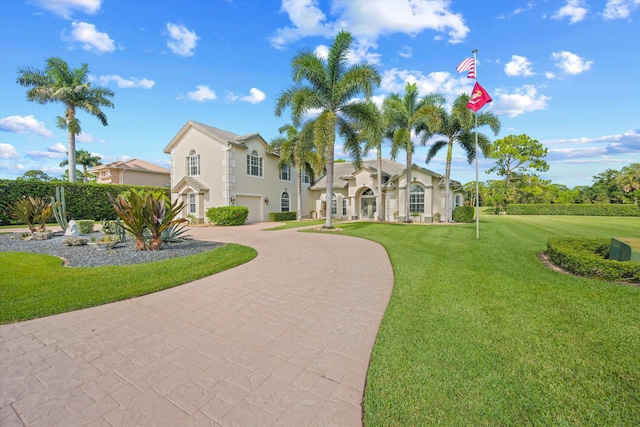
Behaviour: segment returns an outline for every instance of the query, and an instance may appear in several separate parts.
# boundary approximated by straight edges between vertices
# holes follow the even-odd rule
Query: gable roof
[[[192,128],[196,129],[220,143],[233,145],[242,148],[247,149],[246,141],[252,138],[255,138],[266,146],[269,145],[259,133],[255,133],[244,135],[239,135],[195,121],[189,120],[177,134],[172,139],[162,152],[170,154],[172,148],[177,144],[188,129]]]
[[[178,193],[185,187],[189,187],[199,193],[204,193],[209,191],[209,188],[193,177],[185,176],[172,188],[171,193]]]
[[[357,170],[352,162],[346,162],[334,163],[333,186],[339,189],[347,188],[348,184],[348,180],[355,177],[356,172],[365,169],[369,171],[373,175],[377,174],[377,162],[375,159],[361,162],[361,167]],[[387,176],[389,180],[393,180],[403,175],[406,171],[405,165],[388,159],[383,158],[381,168],[383,176]],[[310,190],[326,189],[326,175],[322,175],[313,185]],[[413,164],[413,168],[437,177],[442,177],[442,175],[422,167]]]
[[[124,161],[118,161],[107,164],[97,166],[91,169],[91,171],[97,171],[107,169],[121,169],[134,170],[148,172],[153,173],[170,174],[170,170],[165,168],[145,161],[140,159],[135,158],[130,160]]]

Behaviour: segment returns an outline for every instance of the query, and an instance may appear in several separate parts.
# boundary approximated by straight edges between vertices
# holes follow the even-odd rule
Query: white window
[[[415,184],[411,186],[410,190],[409,209],[410,213],[424,213],[424,188],[420,185]]]
[[[283,166],[280,170],[280,180],[286,181],[290,181],[291,180],[290,176],[290,168],[287,164],[286,166]]]
[[[286,192],[286,191],[282,193],[281,198],[281,212],[289,212],[290,210],[290,198],[288,192]]]
[[[333,194],[331,202],[331,215],[337,215],[337,198],[335,194]]]
[[[311,178],[310,180],[310,176],[307,173],[307,172],[303,170],[302,173],[302,180],[304,184],[310,184]]]
[[[196,194],[194,193],[189,193],[188,196],[188,210],[189,214],[196,214]]]
[[[188,176],[200,176],[200,157],[195,150],[191,150],[188,157],[186,159],[186,167]]]
[[[347,215],[347,199],[345,198],[343,198],[342,203],[342,215],[345,216]]]
[[[252,176],[263,177],[262,163],[263,165],[263,159],[259,157],[258,153],[254,150],[251,154],[247,155],[247,175]]]
[[[108,171],[103,171],[101,174],[101,176],[105,177],[110,176],[110,172]]]

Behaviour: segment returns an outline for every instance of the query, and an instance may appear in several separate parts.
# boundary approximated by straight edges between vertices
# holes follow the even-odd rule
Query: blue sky
[[[46,57],[59,56],[76,68],[87,62],[93,83],[113,90],[115,109],[105,109],[110,124],[106,127],[85,112],[77,114],[83,130],[76,147],[101,156],[104,163],[135,157],[167,167],[170,159],[162,150],[188,120],[196,120],[240,135],[258,132],[268,141],[278,136],[278,128],[290,121],[287,114],[276,118],[274,108],[278,94],[291,85],[290,59],[303,48],[324,54],[339,29],[350,30],[355,39],[349,61],[367,61],[377,66],[383,81],[374,96],[379,103],[391,92],[402,93],[407,81],[416,82],[422,95],[439,91],[451,102],[458,94],[472,90],[473,82],[454,68],[478,48],[477,78],[494,100],[482,110],[499,114],[503,127],[498,137],[524,133],[546,145],[550,170],[541,177],[570,187],[591,184],[593,175],[640,161],[640,86],[637,67],[640,63],[640,0],[496,0],[492,1],[402,0],[135,0],[1,0],[0,13],[0,177],[12,179],[31,169],[40,169],[53,176],[61,176],[60,162],[66,158],[66,132],[55,127],[56,116],[63,115],[62,104],[42,105],[26,102],[25,89],[16,83],[17,69],[27,66],[44,70]],[[451,178],[464,182],[475,180],[475,168],[467,164],[461,150],[455,147]],[[445,152],[425,166],[426,147],[419,147],[413,162],[443,174]],[[480,181],[496,177],[484,173],[494,162],[480,158]],[[344,157],[338,145],[337,157]]]

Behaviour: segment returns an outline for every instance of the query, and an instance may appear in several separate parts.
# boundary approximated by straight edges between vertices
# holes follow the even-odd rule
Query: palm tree
[[[385,137],[390,137],[387,118],[378,106],[371,101],[367,101],[367,108],[371,110],[365,116],[365,120],[356,122],[355,125],[364,144],[364,151],[376,149],[377,183],[376,200],[378,220],[384,221],[384,212],[382,200],[382,142]]]
[[[104,126],[108,125],[106,116],[100,107],[113,107],[113,103],[107,98],[114,97],[114,92],[105,88],[91,86],[88,80],[88,65],[84,63],[80,69],[70,69],[65,61],[56,57],[46,59],[46,67],[44,71],[33,69],[29,67],[19,69],[17,82],[22,86],[27,87],[27,100],[43,104],[59,102],[65,105],[65,117],[58,117],[58,127],[68,130],[68,150],[69,182],[76,182],[76,159],[75,136],[81,133],[80,123],[76,116],[76,110],[81,109],[96,117]]]
[[[429,149],[426,160],[427,165],[433,159],[442,148],[447,147],[445,182],[445,202],[446,222],[451,221],[450,194],[450,175],[453,145],[456,141],[467,154],[467,159],[470,165],[476,157],[475,136],[477,131],[473,130],[475,123],[474,113],[467,106],[469,95],[463,93],[456,98],[452,107],[451,113],[447,113],[443,108],[440,109],[441,125],[438,134],[446,138],[436,141]],[[499,132],[501,125],[498,117],[490,112],[477,113],[477,122],[478,126],[488,125],[496,136]],[[477,133],[478,145],[486,156],[490,141],[485,134]]]
[[[91,153],[85,150],[78,150],[76,153],[76,163],[83,166],[83,182],[88,182],[88,169],[102,164],[101,161],[101,157],[97,156],[92,156]],[[60,163],[61,167],[68,165],[68,159]]]
[[[286,124],[279,129],[279,133],[287,135],[274,138],[270,145],[270,150],[280,155],[280,166],[295,166],[297,170],[297,219],[299,222],[302,218],[302,175],[303,171],[312,176],[321,168],[321,162],[315,151],[313,140],[313,124],[309,121],[301,130],[290,124]]]
[[[313,120],[314,145],[324,160],[327,180],[326,195],[329,204],[333,193],[334,155],[336,132],[344,139],[345,152],[349,154],[358,166],[361,160],[361,151],[357,134],[350,122],[355,118],[361,118],[368,113],[363,101],[353,100],[361,92],[367,100],[372,94],[374,88],[380,85],[381,78],[376,69],[370,64],[358,64],[347,66],[347,54],[353,38],[349,32],[341,31],[334,40],[326,60],[309,50],[303,51],[293,56],[292,63],[294,85],[280,94],[276,103],[275,115],[280,116],[285,108],[291,107],[292,120],[293,126],[299,126],[304,115],[319,110],[319,116]],[[331,214],[326,216],[325,228],[333,228]],[[302,85],[303,79],[309,85]]]
[[[440,122],[439,107],[445,101],[441,95],[433,94],[420,98],[416,83],[407,83],[404,95],[392,94],[386,98],[383,105],[384,113],[387,118],[390,127],[389,131],[392,138],[391,156],[394,160],[400,150],[404,150],[406,154],[406,179],[405,212],[405,222],[411,222],[409,211],[412,158],[415,147],[411,137],[412,131],[416,136],[424,134],[420,144],[424,145],[434,131],[438,129]]]

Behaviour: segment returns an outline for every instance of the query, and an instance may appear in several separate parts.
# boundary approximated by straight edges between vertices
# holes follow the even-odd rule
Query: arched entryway
[[[377,209],[377,204],[376,197],[372,189],[366,188],[362,193],[360,197],[360,218],[367,219],[373,219],[375,213]]]

